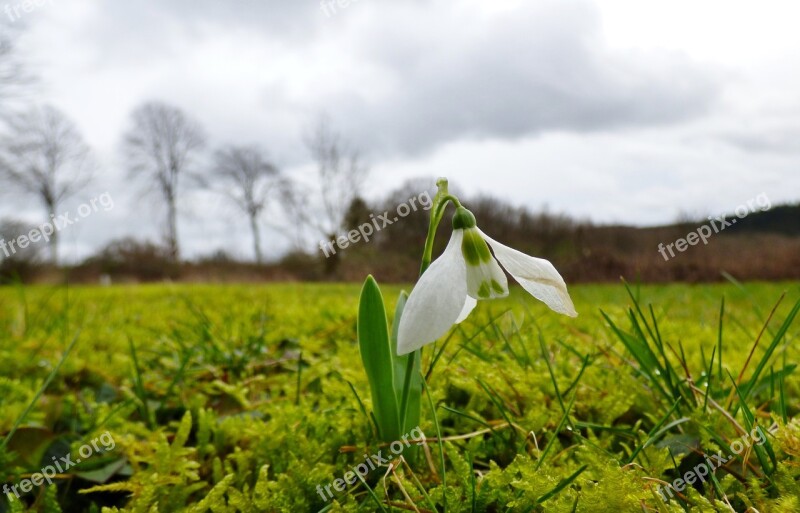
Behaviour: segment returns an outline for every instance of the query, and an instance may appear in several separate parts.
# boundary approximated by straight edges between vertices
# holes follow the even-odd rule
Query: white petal
[[[461,251],[461,244],[463,237],[463,230],[454,230],[447,247],[441,256],[432,263],[416,284],[407,301],[399,325],[397,354],[401,355],[409,353],[440,338],[455,324],[464,308],[467,295],[466,278],[466,264]]]
[[[524,289],[532,295],[543,302],[554,311],[573,317],[578,316],[567,290],[565,282],[553,265],[548,260],[532,257],[497,242],[481,232],[481,234],[494,251],[494,255],[501,264]]]
[[[465,302],[461,312],[455,322],[455,324],[458,324],[465,320],[476,306],[478,301],[474,298],[468,295]]]

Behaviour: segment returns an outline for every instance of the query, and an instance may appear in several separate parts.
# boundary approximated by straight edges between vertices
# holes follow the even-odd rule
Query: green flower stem
[[[439,189],[434,200],[434,206],[432,210],[421,265],[419,276],[423,274],[431,264],[432,258],[433,245],[437,229],[448,203],[452,202],[457,208],[461,207],[461,203],[456,197],[449,194],[447,188],[447,183],[446,179],[441,179],[436,183]],[[403,391],[400,408],[400,414],[401,430],[406,428],[405,424],[407,416],[407,409],[410,390],[410,385],[416,358],[421,356],[421,349],[410,353],[407,362]]]
[[[405,373],[403,391],[400,409],[400,421],[401,431],[405,431],[406,427],[407,409],[410,392],[411,377],[413,373],[417,353],[421,350],[417,350],[410,353],[407,360],[407,364]]]
[[[433,245],[437,229],[447,205],[451,201],[457,208],[462,206],[460,202],[456,197],[449,194],[445,194],[437,205],[435,201],[435,206],[431,215],[428,232],[425,243],[421,266],[419,275],[421,276],[431,264],[432,258]]]

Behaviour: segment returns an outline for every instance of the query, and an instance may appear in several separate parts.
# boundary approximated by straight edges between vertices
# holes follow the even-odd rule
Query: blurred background
[[[206,0],[99,2],[88,0],[0,0],[0,277],[1,281],[106,283],[156,281],[359,280],[369,271],[385,282],[414,280],[428,223],[424,200],[433,196],[436,177],[444,176],[487,233],[501,242],[554,262],[568,282],[628,279],[657,282],[800,278],[800,38],[795,31],[800,5],[787,1],[744,2],[530,1],[314,0],[221,2]],[[659,251],[724,215],[731,224],[702,242],[671,254]],[[368,241],[347,236],[365,224],[374,227]],[[444,225],[436,243],[443,248],[450,230]]]

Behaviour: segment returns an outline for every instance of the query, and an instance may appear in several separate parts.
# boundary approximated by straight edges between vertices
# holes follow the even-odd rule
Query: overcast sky
[[[595,221],[649,225],[671,222],[682,213],[705,215],[727,212],[763,192],[775,203],[800,201],[800,38],[797,34],[800,4],[792,1],[731,2],[722,0],[653,2],[637,0],[568,1],[562,0],[351,0],[348,6],[314,0],[139,0],[135,1],[49,0],[12,22],[7,17],[22,0],[0,0],[7,23],[25,29],[19,42],[22,55],[41,79],[31,99],[54,104],[73,118],[92,147],[99,165],[95,183],[85,198],[108,191],[115,200],[114,210],[99,213],[63,234],[65,257],[78,259],[109,240],[127,234],[158,239],[163,212],[126,178],[118,146],[133,107],[154,98],[180,106],[202,123],[214,143],[256,143],[264,146],[287,175],[307,179],[313,170],[301,139],[321,111],[366,154],[373,170],[365,191],[381,196],[410,178],[446,176],[466,194],[487,193],[533,209],[543,208]],[[220,247],[245,258],[251,255],[246,223],[212,197],[195,194],[183,204],[180,231],[185,256],[208,254]],[[0,216],[18,216],[34,224],[41,216],[32,200],[2,196]],[[286,244],[266,227],[270,256],[277,255]]]

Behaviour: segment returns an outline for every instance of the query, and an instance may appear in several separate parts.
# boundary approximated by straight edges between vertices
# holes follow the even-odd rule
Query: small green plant
[[[373,418],[382,441],[390,443],[419,424],[423,380],[420,372],[421,348],[443,336],[451,327],[467,318],[480,300],[508,297],[508,282],[503,268],[528,292],[557,312],[573,317],[577,315],[563,279],[549,261],[532,257],[494,241],[479,229],[474,215],[449,193],[447,180],[443,178],[437,181],[438,190],[432,204],[429,226],[423,253],[419,280],[408,297],[403,291],[399,297],[390,336],[383,299],[377,283],[372,276],[367,277],[361,292],[358,320],[358,339],[363,364],[369,381],[373,405]],[[456,209],[452,219],[453,233],[442,255],[432,263],[433,243],[437,229],[450,202]]]

